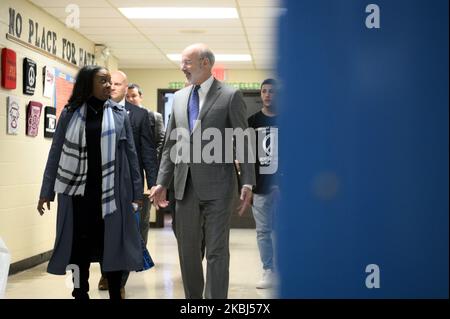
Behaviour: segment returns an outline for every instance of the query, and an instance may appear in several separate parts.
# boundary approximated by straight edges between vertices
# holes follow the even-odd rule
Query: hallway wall
[[[157,106],[157,89],[169,87],[169,82],[185,82],[185,77],[182,71],[174,69],[169,70],[159,69],[122,69],[127,75],[130,83],[133,82],[141,86],[144,93],[144,106],[152,110],[156,110]],[[262,82],[265,78],[273,76],[274,70],[241,70],[233,69],[231,70],[226,70],[226,82]]]
[[[41,102],[45,106],[53,106],[53,98],[43,97],[43,82],[42,71],[44,66],[54,67],[64,72],[74,76],[78,69],[75,65],[66,64],[57,59],[49,57],[9,40],[5,36],[9,30],[9,8],[14,8],[16,13],[20,13],[22,20],[22,30],[20,39],[28,43],[29,19],[39,23],[38,33],[40,38],[42,28],[53,31],[57,34],[58,54],[61,58],[62,39],[66,38],[76,43],[76,47],[94,52],[94,44],[70,29],[37,7],[27,1],[1,0],[0,5],[0,49],[6,47],[14,50],[17,55],[16,64],[17,68],[16,89],[12,90],[0,89],[0,236],[6,244],[11,254],[11,263],[16,262],[52,249],[55,235],[56,209],[56,203],[52,203],[51,212],[40,217],[36,209],[43,172],[52,139],[43,137],[44,121],[44,112],[41,113],[38,136],[30,137],[25,134],[26,126],[26,106],[30,100]],[[36,86],[34,96],[22,94],[22,61],[25,56],[35,61],[37,65]],[[7,135],[7,96],[16,96],[20,101],[19,131],[17,135]]]

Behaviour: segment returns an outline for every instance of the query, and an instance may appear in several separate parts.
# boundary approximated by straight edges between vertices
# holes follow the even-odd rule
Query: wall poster
[[[31,59],[27,58],[24,58],[23,63],[23,94],[29,95],[33,95],[35,90],[36,85],[37,69],[36,63]]]
[[[74,77],[66,73],[64,73],[57,69],[55,69],[55,86],[54,95],[55,93],[54,101],[54,105],[56,109],[56,118],[58,119],[60,114],[64,107],[67,103],[71,95],[72,91],[75,81]]]
[[[45,66],[43,69],[43,86],[44,90],[43,93],[44,97],[50,98],[52,97],[54,93],[55,83],[55,69],[52,67]]]
[[[7,48],[3,48],[1,55],[1,84],[3,88],[8,89],[16,89],[16,52],[12,50]]]
[[[44,137],[48,138],[52,138],[56,129],[56,110],[54,107],[50,106],[46,106],[44,110],[45,110],[44,129]]]
[[[12,96],[8,96],[7,107],[7,134],[16,135],[18,134],[19,120],[20,115],[19,106],[19,99],[16,97]]]
[[[37,136],[39,127],[40,117],[42,106],[43,105],[39,102],[35,101],[30,101],[28,105],[27,112],[27,119],[26,123],[27,123],[26,135],[34,137]]]

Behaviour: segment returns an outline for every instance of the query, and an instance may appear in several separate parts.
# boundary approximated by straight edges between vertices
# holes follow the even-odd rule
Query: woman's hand
[[[44,207],[44,203],[48,204],[47,205],[47,209],[50,210],[50,200],[46,198],[40,198],[38,204],[37,209],[39,213],[41,216],[43,215],[45,211]]]

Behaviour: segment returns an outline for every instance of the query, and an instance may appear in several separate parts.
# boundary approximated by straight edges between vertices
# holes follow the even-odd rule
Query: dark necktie
[[[189,100],[188,104],[188,108],[189,126],[190,132],[192,132],[196,120],[197,120],[199,113],[199,96],[198,91],[200,87],[200,85],[196,85],[192,91]]]

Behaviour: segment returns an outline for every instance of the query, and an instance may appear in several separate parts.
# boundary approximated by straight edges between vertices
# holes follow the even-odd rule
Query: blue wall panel
[[[448,298],[449,161],[448,24],[448,0],[398,0],[374,1],[346,0],[294,0],[283,2],[287,12],[280,18],[278,68],[283,87],[280,96],[280,168],[283,172],[280,210],[277,220],[277,250],[281,280],[280,298]],[[380,29],[367,29],[366,24],[366,5],[376,3],[380,9]],[[365,268],[370,264],[377,264],[380,270],[380,288],[367,289]]]

